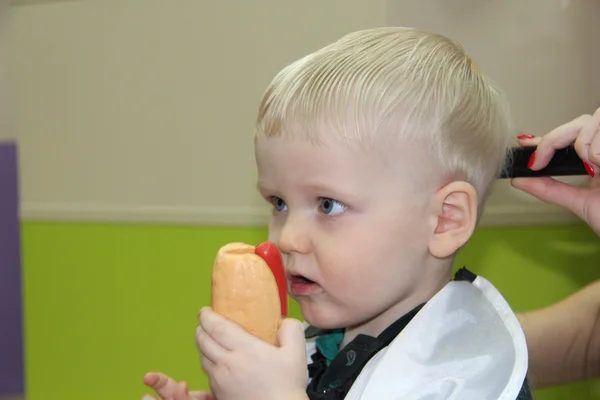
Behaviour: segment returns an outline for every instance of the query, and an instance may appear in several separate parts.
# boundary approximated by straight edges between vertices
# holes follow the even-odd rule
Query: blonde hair
[[[325,130],[328,135],[336,133],[342,138],[370,146],[385,132],[391,131],[393,139],[406,143],[422,143],[436,162],[436,176],[459,176],[472,184],[483,198],[502,167],[514,138],[509,108],[503,94],[482,74],[459,44],[443,36],[410,28],[386,27],[355,32],[289,65],[277,74],[267,89],[260,105],[256,126],[255,137],[288,136],[319,142]]]

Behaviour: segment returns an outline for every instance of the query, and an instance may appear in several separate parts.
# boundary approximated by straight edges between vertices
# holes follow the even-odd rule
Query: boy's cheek
[[[269,224],[268,235],[268,241],[269,241],[276,244],[279,242],[279,230],[275,223],[271,220],[273,219],[272,217]]]

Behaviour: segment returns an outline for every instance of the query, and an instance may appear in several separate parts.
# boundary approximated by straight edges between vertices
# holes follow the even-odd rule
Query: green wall
[[[23,223],[24,280],[27,382],[28,400],[59,399],[64,400],[139,399],[146,390],[141,382],[145,372],[158,369],[190,383],[191,387],[206,388],[206,380],[201,372],[194,337],[197,310],[209,302],[211,265],[217,249],[226,242],[239,241],[257,243],[267,238],[265,229],[50,223]],[[600,276],[600,241],[586,226],[496,229],[481,229],[459,257],[456,266],[464,265],[491,280],[504,294],[516,312],[543,306],[560,299]],[[594,387],[593,382],[538,392],[538,399],[600,399],[600,395],[587,395]],[[294,316],[299,316],[298,307],[291,309]]]

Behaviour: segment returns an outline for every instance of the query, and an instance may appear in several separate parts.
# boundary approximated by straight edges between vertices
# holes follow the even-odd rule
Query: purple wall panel
[[[8,142],[0,142],[0,396],[6,394],[24,394],[24,362],[21,284],[20,233],[20,227],[18,213],[18,181],[16,144]]]

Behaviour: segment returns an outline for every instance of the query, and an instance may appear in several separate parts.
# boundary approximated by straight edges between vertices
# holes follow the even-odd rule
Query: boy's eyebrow
[[[341,196],[347,196],[351,194],[346,190],[340,190],[334,186],[325,184],[318,182],[310,182],[305,185],[306,189],[316,192],[320,192],[325,194]]]
[[[308,182],[302,187],[306,190],[311,193],[341,201],[345,201],[356,202],[357,200],[358,194],[353,192],[347,188],[345,189],[339,188],[334,185],[330,185],[318,182]]]
[[[318,193],[324,196],[328,196],[334,199],[339,200],[345,199],[343,200],[355,201],[357,195],[346,191],[341,191],[331,186],[316,182],[310,182],[302,185],[302,188],[309,193]],[[270,194],[278,191],[272,187],[268,185],[263,181],[258,180],[256,183],[256,188],[260,194],[268,193]]]
[[[306,188],[317,192],[327,192],[336,191],[330,186],[317,183],[308,183],[307,185],[306,183]]]
[[[322,191],[320,192],[326,191],[330,191],[333,189],[332,188],[328,186],[315,183],[310,183],[303,185],[304,188],[313,191]],[[267,185],[262,181],[258,180],[256,183],[256,188],[259,192],[262,190],[273,190]]]

